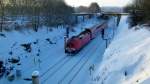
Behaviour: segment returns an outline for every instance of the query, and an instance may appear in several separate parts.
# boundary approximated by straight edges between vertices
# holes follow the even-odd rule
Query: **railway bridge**
[[[129,13],[123,13],[109,12],[104,12],[100,13],[72,13],[73,16],[75,16],[76,23],[78,23],[78,18],[79,16],[83,17],[82,21],[85,21],[85,17],[89,17],[89,18],[93,16],[106,15],[110,16],[114,16],[118,17],[117,20],[117,26],[119,23],[120,19],[122,15],[129,15]]]

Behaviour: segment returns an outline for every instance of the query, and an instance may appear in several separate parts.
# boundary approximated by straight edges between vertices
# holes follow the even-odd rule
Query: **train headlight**
[[[73,51],[77,50],[75,48],[71,48],[72,52]]]
[[[67,48],[65,49],[69,52],[72,52],[76,50],[75,48]]]

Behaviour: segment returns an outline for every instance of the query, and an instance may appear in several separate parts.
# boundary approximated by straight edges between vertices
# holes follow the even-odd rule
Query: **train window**
[[[83,34],[79,36],[79,39],[82,39],[84,36],[84,34]]]
[[[87,34],[90,34],[90,31],[89,30],[85,30],[85,31],[81,33],[78,37],[81,39]]]
[[[91,30],[90,29],[86,29],[87,33],[90,34],[91,32]]]

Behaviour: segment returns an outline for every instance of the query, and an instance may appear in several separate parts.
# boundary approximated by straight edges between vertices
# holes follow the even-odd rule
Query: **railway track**
[[[56,62],[56,63],[51,66],[42,74],[41,75],[40,77],[42,77],[49,71],[55,67],[59,64],[60,64],[60,62],[65,60],[67,57],[63,57]]]
[[[83,55],[72,67],[65,75],[62,80],[59,81],[59,84],[61,84],[61,83],[72,71],[82,60],[86,55]]]
[[[58,80],[59,84],[61,84],[70,73],[72,73],[72,72],[76,67],[81,65],[81,61],[82,63],[84,60],[82,59],[88,59],[86,58],[89,53],[90,50],[91,53],[95,51],[96,46],[95,46],[93,50],[91,52],[91,48],[85,49],[86,51],[83,50],[77,54],[77,55],[72,57],[71,55],[70,57],[66,56],[61,58],[54,64],[47,69],[40,77],[42,79],[41,83],[44,84],[46,84],[47,80],[53,77],[59,70],[65,66],[65,64],[67,64],[70,60],[71,62],[71,59],[75,57],[80,56],[79,61],[78,59],[76,63],[75,61],[75,63],[67,72],[63,77],[60,78],[62,78],[59,82]],[[78,70],[75,76],[72,77],[75,77],[71,79],[74,79],[75,78],[78,73],[79,73],[81,69],[80,67],[79,70],[80,68],[79,72]],[[90,42],[91,47],[93,44],[95,45],[99,44],[97,43],[99,42],[96,42],[92,44]],[[84,64],[84,65],[81,66],[83,66],[87,63],[87,60]]]
[[[58,61],[53,65],[49,68],[47,69],[49,70],[47,70],[40,76],[41,78],[45,76],[47,74],[48,74],[48,78],[47,76],[43,81],[42,79],[42,84],[43,84],[56,73],[58,73],[56,72],[60,70],[58,69],[60,69],[68,62],[69,62],[70,59],[68,57],[64,57]],[[50,70],[51,72],[49,75]]]
[[[42,82],[42,84],[44,84],[48,79],[51,78],[54,74],[57,73],[57,71],[59,71],[61,68],[63,68],[63,67],[65,64],[68,63],[69,61],[71,61],[72,58],[74,58],[74,57],[71,57],[70,58],[66,56],[66,57],[64,57],[62,58],[49,68],[48,68],[48,70],[45,71],[40,77],[42,77],[47,74],[50,71],[56,67],[58,68],[49,74],[49,76],[45,79]],[[83,54],[84,52],[82,52],[77,54],[78,55],[80,56],[80,54]],[[80,59],[83,58],[84,56],[81,57]],[[67,59],[66,61],[65,59]],[[60,66],[58,67],[58,65]],[[58,64],[61,64],[61,65]],[[64,60],[65,60],[65,61]],[[64,62],[63,62],[64,61]],[[63,63],[62,62],[63,62]],[[61,64],[62,63],[62,64]]]
[[[88,57],[85,61],[76,72],[71,79],[70,79],[68,84],[71,84],[75,78],[83,68],[87,63],[92,56],[92,55]],[[97,46],[96,49],[94,50],[95,52],[98,48]]]
[[[89,57],[86,55],[89,54],[89,51],[91,49],[87,50],[87,52],[83,55],[82,56],[71,68],[62,78],[59,82],[58,80],[58,84],[62,84],[63,81],[69,76],[71,72],[73,72],[74,69],[78,66],[80,66],[81,62],[85,60],[82,60],[86,57],[87,57],[86,61],[83,63],[79,69],[75,74],[74,76],[73,74],[73,78],[68,82],[71,82],[76,76],[80,71],[85,64],[87,63],[91,56]],[[96,50],[97,50],[97,46],[96,46],[95,46],[93,50],[91,51],[90,52],[91,53]],[[97,41],[96,45],[99,44],[98,43]]]
[[[89,50],[90,52],[90,47],[89,49],[86,49],[86,51],[82,51],[77,54],[76,56],[72,57],[70,57],[70,58],[66,56],[67,57],[63,57],[63,58],[59,60],[47,70],[41,75],[41,78],[45,76],[44,75],[48,74],[48,77],[46,77],[46,78],[42,80],[42,84],[47,84],[45,82],[49,79],[53,77],[53,75],[55,75],[62,67],[63,69],[63,66],[69,62],[70,60],[71,62],[71,59],[77,56],[82,56],[80,58],[71,69],[71,71],[70,69],[68,73],[72,71],[80,62],[80,60],[81,62],[83,58],[87,56],[85,55],[88,54]],[[57,68],[49,74],[48,73],[53,69],[55,68],[56,66]],[[62,63],[63,59],[68,59],[63,63]],[[61,62],[62,64],[60,66],[58,66]],[[85,52],[86,52],[87,53],[85,53]],[[66,74],[66,76],[67,76],[67,75]]]

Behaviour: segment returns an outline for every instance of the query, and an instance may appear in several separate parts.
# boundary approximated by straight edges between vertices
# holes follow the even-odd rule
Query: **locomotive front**
[[[80,40],[78,38],[74,37],[72,37],[72,38],[68,40],[66,44],[65,51],[67,53],[75,53],[79,50],[80,46]]]

